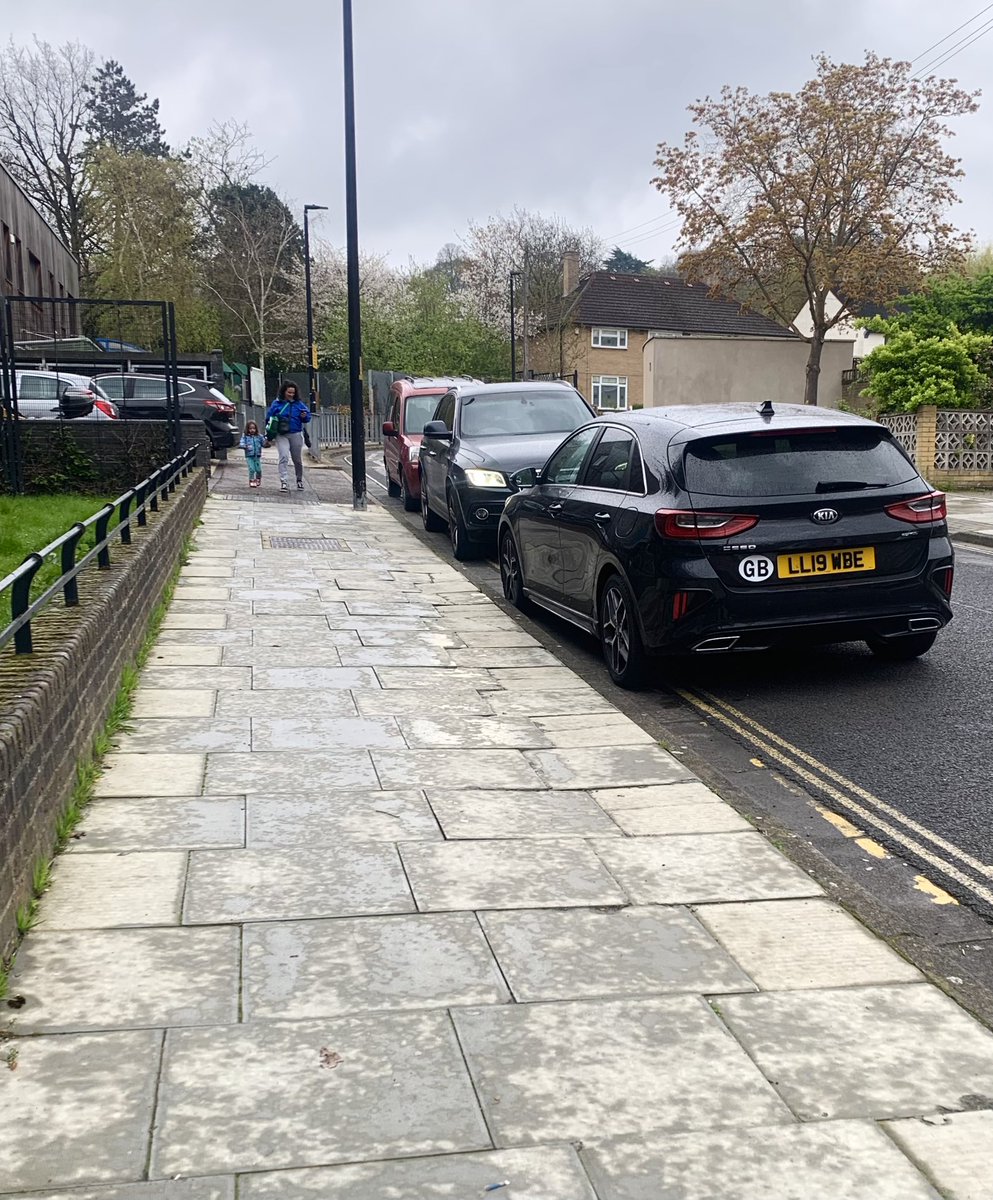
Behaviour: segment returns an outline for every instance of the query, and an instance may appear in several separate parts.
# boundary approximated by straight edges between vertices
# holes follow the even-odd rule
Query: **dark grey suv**
[[[421,508],[424,527],[430,531],[448,526],[455,558],[462,561],[494,543],[504,503],[517,490],[510,476],[523,468],[540,466],[565,435],[595,415],[577,391],[569,383],[525,382],[461,385],[441,397],[432,420],[425,424],[420,450]]]

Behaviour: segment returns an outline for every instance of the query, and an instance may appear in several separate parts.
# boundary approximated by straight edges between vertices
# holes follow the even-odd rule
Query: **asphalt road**
[[[908,664],[881,664],[859,643],[795,653],[697,658],[663,666],[655,687],[640,695],[641,711],[672,722],[674,697],[715,731],[736,742],[756,762],[776,770],[978,913],[993,914],[993,552],[958,548],[952,622],[926,657]],[[609,696],[612,688],[593,640],[550,616],[538,614],[535,622],[570,656],[571,664]],[[419,515],[403,513],[398,502],[386,498],[381,458],[369,455],[370,491],[422,533]],[[480,583],[497,590],[495,563],[475,568]],[[447,554],[446,534],[425,535]]]

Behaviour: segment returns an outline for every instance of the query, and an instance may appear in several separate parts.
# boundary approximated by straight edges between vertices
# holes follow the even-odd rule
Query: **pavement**
[[[957,543],[970,544],[993,548],[993,494],[986,492],[956,492],[947,494],[948,522],[953,539]]]
[[[363,513],[301,493],[237,498],[226,468],[210,499],[161,634],[143,673],[130,726],[109,756],[95,798],[15,961],[0,1048],[0,1195],[43,1200],[424,1200],[492,1195],[525,1200],[989,1200],[993,1131],[993,1034],[851,916],[687,767],[519,627],[513,616],[378,505]]]

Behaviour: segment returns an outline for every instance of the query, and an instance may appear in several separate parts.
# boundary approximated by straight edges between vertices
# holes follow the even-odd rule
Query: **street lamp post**
[[[367,506],[366,491],[365,436],[361,370],[361,344],[355,134],[354,90],[352,40],[352,0],[342,0],[344,61],[345,174],[346,192],[347,279],[349,344],[349,368],[353,505],[354,510],[365,510]]]
[[[314,205],[304,205],[304,214],[305,281],[309,384],[309,399],[311,411],[316,412],[318,399],[317,378],[317,348],[314,335],[309,224],[309,213],[315,211],[326,211],[328,206]]]
[[[510,328],[511,350],[511,380],[516,382],[516,351],[515,294],[515,280],[521,276],[521,272],[514,270],[509,273],[510,291]]]

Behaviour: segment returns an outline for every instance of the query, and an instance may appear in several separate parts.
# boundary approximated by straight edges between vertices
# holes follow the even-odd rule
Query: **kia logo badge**
[[[829,524],[839,520],[839,514],[834,508],[823,508],[817,510],[812,513],[811,518],[815,523],[822,524]]]

